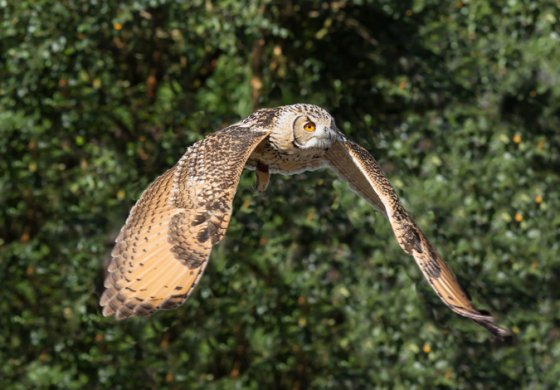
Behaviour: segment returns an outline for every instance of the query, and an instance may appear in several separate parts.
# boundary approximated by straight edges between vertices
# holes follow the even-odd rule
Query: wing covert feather
[[[147,316],[160,309],[172,309],[183,303],[190,294],[204,272],[212,247],[224,238],[231,216],[233,199],[245,164],[254,149],[270,133],[265,130],[242,127],[234,125],[211,134],[190,147],[176,165],[154,181],[144,192],[132,210],[116,240],[105,282],[105,290],[100,301],[105,316],[115,315],[118,320],[134,316]]]
[[[469,318],[498,336],[509,336],[510,331],[497,325],[492,315],[482,313],[474,308],[467,295],[461,287],[453,273],[402,205],[396,193],[374,158],[364,148],[349,140],[344,139],[335,143],[328,152],[326,157],[331,167],[361,195],[375,205],[381,203],[399,244],[404,251],[413,257],[425,278],[442,301],[452,310],[459,315]],[[365,186],[366,181],[369,185],[369,189]]]

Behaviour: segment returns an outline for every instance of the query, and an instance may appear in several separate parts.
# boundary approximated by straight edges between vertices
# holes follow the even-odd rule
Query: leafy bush
[[[416,1],[243,2],[142,0],[73,2],[23,0],[1,3],[0,152],[0,277],[2,289],[0,328],[0,384],[1,388],[82,387],[131,388],[290,388],[449,387],[456,388],[555,387],[560,376],[560,214],[560,81],[559,8],[556,1]],[[336,116],[339,127],[374,153],[413,214],[480,305],[498,314],[517,336],[512,344],[497,343],[482,329],[452,314],[435,297],[412,262],[397,246],[387,222],[325,170],[287,178],[274,176],[265,196],[255,193],[254,178],[247,172],[242,179],[228,236],[215,250],[205,276],[192,297],[178,310],[118,323],[102,317],[97,303],[112,243],[131,206],[150,181],[177,160],[189,144],[259,108],[301,101],[323,105]]]

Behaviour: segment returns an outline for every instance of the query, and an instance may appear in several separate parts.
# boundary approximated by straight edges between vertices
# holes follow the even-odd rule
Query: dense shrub
[[[560,377],[560,196],[560,10],[556,1],[356,1],[262,2],[141,0],[119,2],[89,1],[0,1],[0,286],[0,387],[21,389],[46,387],[167,388],[432,388],[436,386],[458,388],[555,387]],[[336,115],[338,126],[369,149],[378,158],[406,204],[481,306],[498,314],[517,336],[513,343],[497,343],[484,330],[452,314],[435,297],[408,256],[398,248],[387,222],[326,171],[285,178],[274,176],[266,195],[256,194],[252,174],[244,174],[235,203],[234,217],[226,239],[216,248],[205,275],[195,293],[181,309],[119,323],[101,316],[98,304],[104,265],[125,215],[146,185],[179,158],[187,146],[213,130],[234,122],[258,107],[304,102],[320,104]]]

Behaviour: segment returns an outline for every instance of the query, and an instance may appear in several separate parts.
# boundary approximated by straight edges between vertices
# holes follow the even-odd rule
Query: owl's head
[[[320,107],[309,104],[295,104],[281,107],[280,106],[275,128],[280,132],[285,143],[289,142],[295,147],[299,149],[328,149],[340,134],[335,124],[333,117],[325,110]]]

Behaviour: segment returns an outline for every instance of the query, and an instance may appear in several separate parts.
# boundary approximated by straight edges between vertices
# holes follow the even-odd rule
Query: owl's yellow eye
[[[316,130],[316,124],[310,121],[304,125],[304,130],[310,132],[312,132]]]

